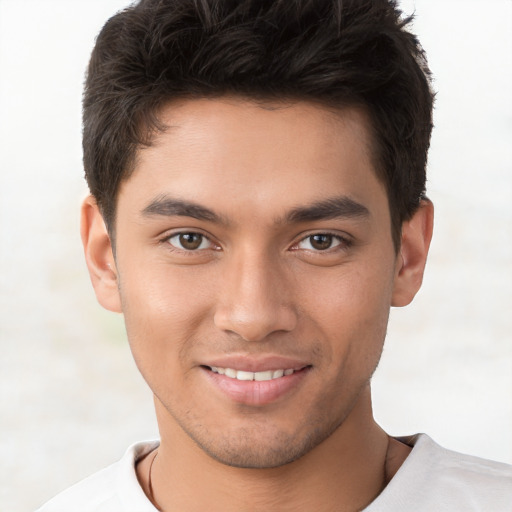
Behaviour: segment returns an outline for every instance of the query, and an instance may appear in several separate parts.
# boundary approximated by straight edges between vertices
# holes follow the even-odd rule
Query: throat
[[[216,503],[216,509],[237,512],[248,512],[274,510],[289,512],[300,510],[314,510],[318,512],[336,510],[341,512],[346,511],[362,510],[377,498],[397,470],[397,463],[401,461],[404,453],[399,442],[391,439],[385,433],[379,440],[361,451],[355,461],[351,453],[344,453],[340,446],[337,457],[330,457],[328,453],[336,453],[333,444],[337,435],[331,436],[319,450],[283,467],[264,469],[246,469],[229,467],[211,460],[207,464],[183,465],[178,469],[178,463],[167,450],[149,454],[138,466],[142,475],[139,479],[144,491],[157,510],[176,510],[191,511],[211,509],[211,504]]]

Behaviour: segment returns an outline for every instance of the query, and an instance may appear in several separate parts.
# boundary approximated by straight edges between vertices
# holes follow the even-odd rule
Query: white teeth
[[[273,377],[273,372],[269,370],[270,371],[255,372],[254,375],[254,380],[259,381],[264,381],[271,380]]]
[[[254,379],[254,372],[238,371],[236,373],[236,378],[239,380],[250,381]]]
[[[227,376],[227,377],[243,381],[266,381],[275,379],[290,375],[294,373],[295,369],[281,369],[273,371],[272,370],[256,372],[252,372],[239,370],[238,371],[230,368],[210,367],[213,372],[218,374]]]
[[[228,377],[233,378],[237,378],[237,371],[235,370],[230,368],[226,368],[225,371],[225,375]]]

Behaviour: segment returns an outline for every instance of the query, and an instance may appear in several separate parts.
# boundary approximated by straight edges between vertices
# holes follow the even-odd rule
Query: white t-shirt
[[[512,512],[512,466],[458,453],[442,448],[425,434],[398,439],[414,448],[389,484],[377,498],[363,512],[478,512]],[[120,461],[74,485],[51,500],[36,512],[158,512],[144,493],[138,482],[135,471],[135,463],[158,446],[158,441],[133,444]]]

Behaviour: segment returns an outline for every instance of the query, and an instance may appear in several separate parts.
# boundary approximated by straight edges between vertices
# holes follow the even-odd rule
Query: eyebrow
[[[343,218],[368,218],[370,214],[369,210],[363,205],[346,196],[340,196],[315,202],[307,206],[300,206],[292,209],[285,217],[285,222],[294,223],[308,222],[321,220]]]
[[[277,219],[276,223],[298,223],[340,218],[366,218],[370,216],[369,210],[363,205],[346,196],[341,196],[311,203],[310,205],[292,208],[282,219]],[[199,220],[228,225],[229,221],[212,210],[193,202],[170,197],[166,195],[160,195],[151,201],[142,211],[142,215],[146,217],[159,216],[185,216]]]
[[[161,195],[156,198],[142,210],[142,215],[146,217],[157,216],[186,216],[199,220],[212,222],[222,224],[228,224],[227,220],[222,217],[213,211],[196,203],[189,201],[173,198],[166,195]]]

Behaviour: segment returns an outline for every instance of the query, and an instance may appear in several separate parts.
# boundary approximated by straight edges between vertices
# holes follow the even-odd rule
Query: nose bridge
[[[290,294],[285,271],[279,264],[278,257],[269,251],[249,249],[241,250],[227,258],[221,282],[215,314],[215,322],[218,328],[236,333],[247,341],[258,341],[263,339],[272,332],[281,331],[289,331],[294,328],[297,320],[293,306],[289,300]]]

